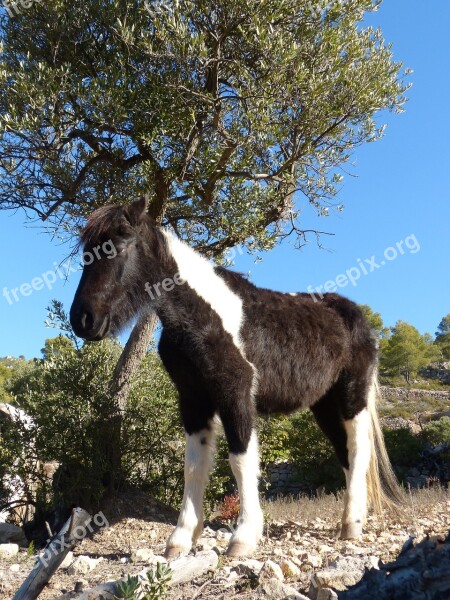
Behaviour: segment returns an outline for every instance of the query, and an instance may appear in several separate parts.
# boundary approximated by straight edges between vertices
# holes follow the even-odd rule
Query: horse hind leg
[[[347,438],[347,444],[349,468],[345,470],[347,485],[340,538],[345,539],[357,538],[362,534],[362,530],[367,514],[367,475],[370,464],[372,450],[371,445],[371,419],[367,406],[352,418],[344,421]]]
[[[319,426],[331,442],[334,448],[345,475],[347,488],[344,503],[344,508],[340,538],[345,539],[358,538],[361,534],[367,511],[367,476],[371,455],[371,447],[370,416],[367,408],[363,402],[359,407],[349,402],[346,392],[337,384],[327,395],[311,408]]]

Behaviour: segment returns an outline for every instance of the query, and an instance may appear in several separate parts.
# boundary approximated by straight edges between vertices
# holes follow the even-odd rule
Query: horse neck
[[[185,299],[189,302],[189,305],[192,309],[192,294],[195,294],[199,302],[205,302],[209,304],[220,318],[224,329],[230,333],[237,344],[239,344],[239,334],[243,311],[243,303],[241,298],[228,287],[223,278],[218,275],[214,267],[207,259],[184,243],[168,233],[163,231],[167,248],[175,272],[184,283],[180,285],[176,285],[173,290],[165,293],[159,306],[159,311],[165,314],[161,316],[162,322],[172,319],[177,320],[177,307],[182,307]],[[194,321],[196,316],[194,312],[190,318]]]

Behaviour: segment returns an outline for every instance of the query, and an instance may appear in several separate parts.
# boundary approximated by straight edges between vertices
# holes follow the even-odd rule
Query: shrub
[[[310,410],[298,413],[291,418],[289,441],[289,448],[290,458],[298,468],[299,473],[313,489],[324,485],[325,491],[335,491],[344,485],[344,477],[342,469],[333,448],[328,440],[318,427]]]
[[[402,467],[410,467],[416,465],[420,458],[420,453],[423,449],[423,444],[419,436],[414,435],[407,427],[393,430],[385,429],[384,434],[387,451],[390,459],[394,465]]]
[[[219,510],[221,519],[227,522],[234,523],[237,521],[239,515],[240,507],[240,501],[239,496],[237,492],[233,493],[233,494],[225,496],[220,506]]]
[[[432,421],[426,424],[423,429],[423,434],[426,442],[433,446],[438,446],[442,444],[446,446],[450,446],[450,417],[444,417],[436,421]]]

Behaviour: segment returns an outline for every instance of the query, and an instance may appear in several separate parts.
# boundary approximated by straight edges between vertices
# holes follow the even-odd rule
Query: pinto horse
[[[146,202],[142,199],[125,206],[107,206],[94,211],[80,235],[84,250],[99,259],[86,262],[70,313],[71,324],[77,335],[88,340],[100,340],[121,330],[132,318],[146,310],[155,311],[163,326],[158,348],[163,364],[178,390],[181,415],[186,434],[184,497],[177,525],[167,543],[166,556],[173,557],[189,551],[203,530],[203,495],[211,467],[215,445],[216,423],[221,420],[229,448],[229,459],[240,495],[240,516],[228,548],[229,556],[244,556],[253,553],[263,532],[263,518],[258,495],[259,458],[255,418],[257,414],[289,413],[299,408],[310,408],[320,427],[333,445],[346,476],[347,487],[341,531],[341,538],[355,538],[361,534],[369,499],[375,508],[399,498],[399,489],[388,460],[375,407],[377,380],[377,345],[366,319],[356,304],[336,294],[326,294],[319,299],[307,294],[289,294],[258,288],[240,275],[211,263],[183,242],[157,226],[147,214]],[[101,250],[106,241],[113,244],[117,252],[112,259]]]

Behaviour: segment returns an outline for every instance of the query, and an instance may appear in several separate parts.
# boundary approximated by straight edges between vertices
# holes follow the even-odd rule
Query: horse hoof
[[[357,539],[362,535],[362,531],[363,527],[361,522],[353,522],[355,523],[342,524],[340,535],[340,539]]]
[[[251,546],[247,544],[238,542],[232,542],[228,547],[226,553],[227,556],[232,558],[245,557],[252,555],[254,553],[255,549]]]
[[[164,555],[167,560],[173,560],[186,555],[189,553],[189,549],[179,546],[173,546],[175,547],[170,547],[165,549],[165,555]]]

